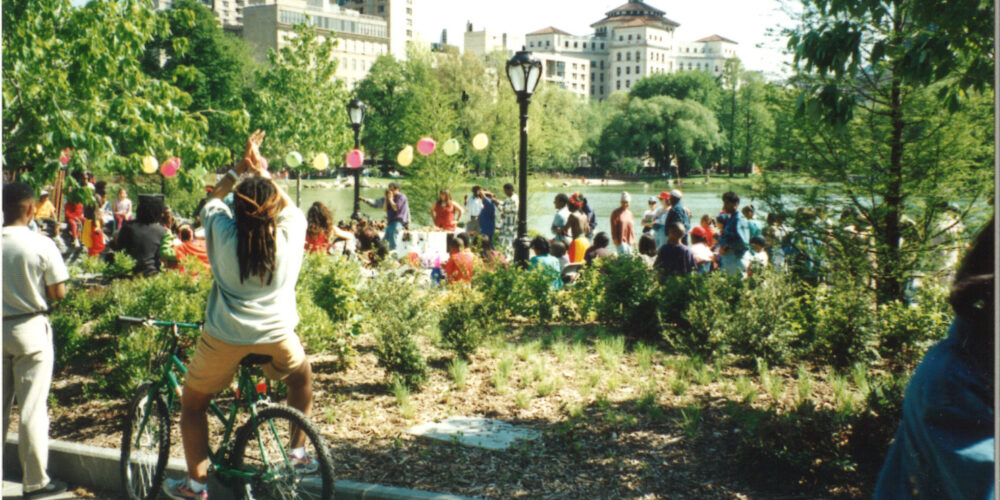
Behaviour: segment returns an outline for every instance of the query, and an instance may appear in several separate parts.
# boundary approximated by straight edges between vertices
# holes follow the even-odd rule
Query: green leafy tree
[[[801,26],[789,32],[789,48],[794,51],[800,84],[805,90],[799,111],[813,120],[802,122],[815,127],[807,134],[811,147],[810,175],[839,187],[870,230],[873,241],[871,270],[880,303],[903,298],[908,275],[934,251],[929,244],[939,233],[940,201],[978,202],[980,195],[991,189],[992,151],[984,132],[993,130],[988,107],[982,104],[992,98],[991,79],[984,68],[991,67],[992,4],[973,0],[960,0],[943,9],[943,2],[926,0],[896,0],[887,2],[804,0]],[[971,89],[965,104],[957,97]]]
[[[209,125],[208,138],[210,143],[227,148],[233,157],[241,152],[246,139],[249,116],[246,112],[243,97],[253,85],[253,77],[258,65],[252,56],[250,47],[243,40],[223,31],[212,11],[201,2],[194,0],[179,0],[157,15],[167,20],[169,31],[165,36],[155,36],[147,45],[147,50],[142,62],[145,70],[150,75],[173,84],[191,95],[190,110],[206,117]]]
[[[96,0],[75,9],[68,0],[14,0],[3,5],[3,105],[4,169],[20,172],[20,178],[37,186],[52,182],[60,165],[60,151],[66,148],[75,149],[69,170],[89,169],[99,174],[117,173],[132,177],[140,171],[140,157],[151,154],[161,159],[178,155],[184,166],[177,175],[182,186],[189,190],[201,183],[207,169],[225,161],[225,151],[204,144],[209,122],[202,116],[188,112],[192,97],[172,84],[146,75],[140,64],[146,45],[156,36],[165,36],[167,25],[143,2],[123,0]]]
[[[346,110],[347,92],[342,81],[334,77],[338,62],[332,55],[337,42],[334,38],[319,39],[315,29],[304,24],[294,26],[295,34],[280,51],[271,50],[268,54],[269,63],[257,76],[257,91],[250,103],[252,128],[267,131],[267,139],[264,143],[264,154],[271,157],[279,157],[291,151],[300,151],[305,161],[297,170],[297,178],[310,168],[311,158],[324,151],[334,161],[343,157],[353,145]]]
[[[405,126],[408,115],[413,112],[415,105],[415,96],[405,71],[405,65],[390,55],[383,55],[376,59],[365,79],[360,82],[356,90],[356,97],[368,106],[361,138],[366,151],[374,158],[387,159],[394,162],[396,153],[407,143],[408,135]]]

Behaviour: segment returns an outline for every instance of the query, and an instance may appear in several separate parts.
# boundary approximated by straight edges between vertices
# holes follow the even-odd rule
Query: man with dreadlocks
[[[199,215],[204,224],[207,250],[214,281],[208,301],[204,330],[190,362],[182,396],[181,429],[189,478],[166,481],[163,489],[168,497],[176,499],[207,499],[208,433],[206,410],[212,396],[230,384],[242,359],[249,354],[269,356],[271,360],[263,366],[267,378],[283,380],[288,387],[288,404],[309,415],[312,403],[311,368],[295,330],[299,318],[296,313],[295,285],[302,265],[307,224],[304,216],[283,190],[271,180],[258,149],[264,134],[257,130],[249,139],[243,160],[217,183]],[[304,451],[305,434],[298,430],[292,438],[292,456],[296,467],[307,473],[317,470],[319,464]],[[222,200],[234,190],[234,201],[231,209]],[[237,184],[244,173],[252,174]]]

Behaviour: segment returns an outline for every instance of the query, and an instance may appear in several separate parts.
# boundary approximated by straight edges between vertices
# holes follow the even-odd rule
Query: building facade
[[[280,50],[295,35],[293,27],[297,24],[306,23],[316,28],[320,39],[328,38],[332,32],[337,41],[333,56],[339,61],[336,76],[345,81],[349,88],[355,87],[366,75],[377,57],[390,52],[389,29],[385,18],[362,14],[358,11],[340,6],[337,0],[279,0],[268,3],[264,0],[250,0],[243,10],[243,36],[254,48],[255,56],[261,60],[266,59],[268,49]]]
[[[414,4],[416,0],[340,0],[341,2],[363,14],[380,17],[386,20],[388,31],[390,53],[400,60],[405,60],[407,47],[416,39],[414,23]]]
[[[526,48],[534,52],[539,59],[554,54],[589,62],[589,82],[587,97],[603,100],[616,91],[628,91],[635,82],[645,76],[654,74],[701,70],[720,77],[727,59],[736,57],[736,42],[717,35],[713,35],[693,42],[682,42],[675,40],[674,33],[679,24],[665,17],[666,13],[643,2],[629,2],[607,12],[604,18],[591,25],[595,32],[588,36],[576,36],[554,27],[545,28],[526,35]]]
[[[525,37],[506,33],[496,33],[485,29],[474,31],[472,23],[470,21],[464,34],[464,51],[474,54],[481,57],[495,51],[501,51],[510,55],[519,50],[525,45]]]

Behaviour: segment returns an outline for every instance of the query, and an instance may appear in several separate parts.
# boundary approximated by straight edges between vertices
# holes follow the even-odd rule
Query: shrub
[[[664,339],[680,351],[708,359],[728,353],[731,341],[727,336],[730,330],[728,323],[734,313],[734,305],[738,302],[742,285],[740,277],[718,272],[709,274],[703,278],[692,278],[689,282],[690,295],[687,299],[688,306],[681,315],[682,328],[663,330]]]
[[[654,310],[654,297],[651,292],[656,288],[655,275],[639,256],[620,256],[613,259],[602,259],[588,272],[596,274],[595,285],[598,291],[598,298],[596,302],[596,311],[598,319],[608,325],[619,329],[633,338],[642,339],[654,338],[659,331],[657,319]]]
[[[306,348],[312,352],[326,352],[337,356],[336,369],[343,369],[350,366],[355,351],[348,339],[359,334],[357,287],[360,280],[360,271],[357,264],[342,258],[311,254],[305,259],[296,288],[297,303],[300,322],[297,331]]]
[[[832,281],[832,285],[816,287],[815,300],[815,321],[812,327],[813,337],[810,348],[816,358],[830,363],[839,368],[847,367],[858,361],[866,361],[874,359],[877,355],[877,325],[875,319],[875,297],[863,284],[848,276],[842,275]]]
[[[498,325],[491,314],[490,308],[482,299],[482,295],[472,290],[462,292],[458,299],[447,304],[439,322],[442,344],[463,359],[468,359],[483,342],[485,338],[492,336],[496,331]]]
[[[798,293],[790,275],[766,269],[743,280],[740,302],[735,305],[731,321],[726,326],[727,336],[735,353],[749,357],[761,359],[773,365],[785,363],[793,357],[793,344],[799,333],[795,328],[792,318]]]
[[[380,365],[385,368],[390,378],[390,383],[397,382],[411,388],[418,388],[427,378],[427,364],[416,343],[414,338],[429,328],[436,319],[434,310],[429,305],[428,291],[418,288],[413,282],[400,278],[387,268],[370,279],[362,290],[361,297],[362,308],[365,313],[362,328],[376,338],[376,356]]]
[[[912,304],[896,301],[879,306],[877,324],[878,337],[877,351],[880,357],[903,366],[909,366],[917,362],[934,342],[946,335],[952,312],[947,302],[945,290],[938,286],[921,288],[921,299],[916,303]]]
[[[558,292],[554,291],[551,286],[552,278],[545,269],[540,268],[524,270],[514,266],[500,266],[493,270],[478,272],[474,275],[473,286],[483,294],[485,302],[489,306],[492,316],[496,319],[508,319],[514,316],[518,316],[546,323],[554,318]]]

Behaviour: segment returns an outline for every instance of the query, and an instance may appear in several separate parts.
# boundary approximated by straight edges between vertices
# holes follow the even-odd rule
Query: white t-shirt
[[[694,258],[696,263],[700,263],[712,261],[714,257],[712,250],[708,246],[703,243],[697,243],[690,246],[689,248]]]
[[[484,205],[482,200],[478,197],[470,195],[467,201],[467,205],[466,210],[470,221],[472,217],[478,217],[482,210]]]
[[[32,231],[27,226],[7,226],[2,229],[3,299],[3,316],[10,316],[47,310],[46,286],[58,284],[69,280],[69,274],[65,264],[54,242],[50,239]]]
[[[241,283],[237,246],[237,231],[230,207],[217,198],[213,198],[203,207],[200,217],[204,221],[206,246],[214,281],[208,300],[205,325],[206,334],[228,343],[242,345],[273,343],[293,334],[299,319],[296,305],[295,286],[302,265],[307,223],[302,211],[291,204],[277,216],[277,232],[275,242],[275,261],[273,278],[270,284],[253,275]]]

